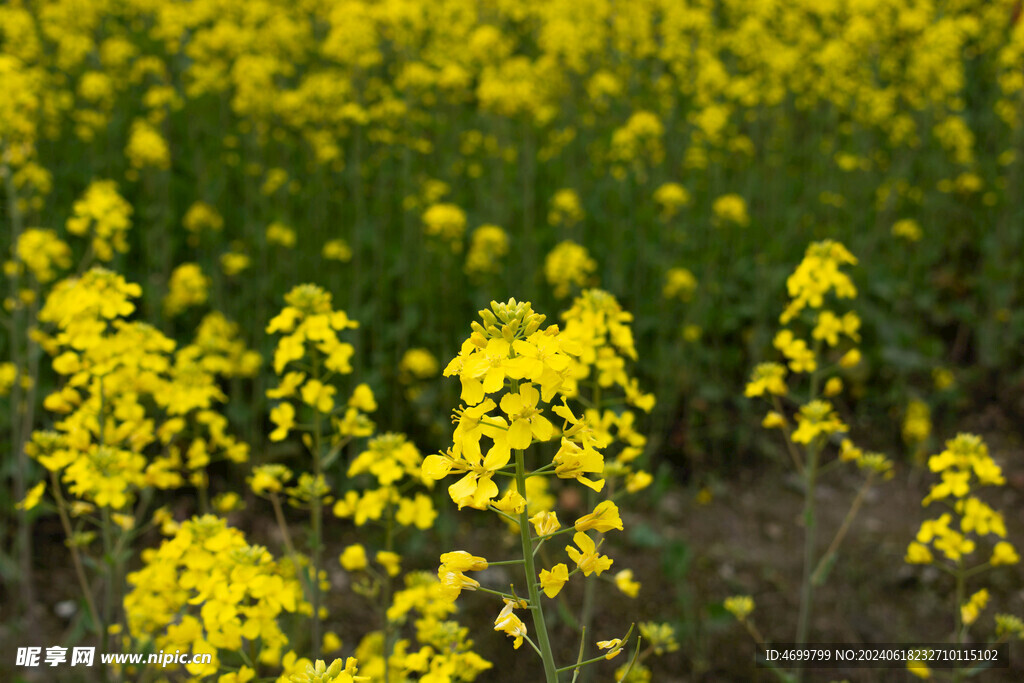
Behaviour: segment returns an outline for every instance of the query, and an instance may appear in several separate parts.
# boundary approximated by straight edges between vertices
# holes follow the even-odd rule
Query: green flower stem
[[[542,542],[552,538],[556,536],[575,532],[575,526],[570,526],[548,534],[534,538],[535,541]]]
[[[321,632],[319,572],[321,553],[322,523],[322,501],[319,495],[313,495],[311,502],[311,579],[310,584],[312,600],[312,658],[315,662],[320,656]],[[312,435],[313,443],[314,491],[322,475],[321,450],[321,413],[315,409],[314,425]],[[321,375],[318,356],[313,350],[312,357],[314,379],[319,380]]]
[[[385,571],[381,581],[382,591],[380,606],[382,625],[382,631],[384,635],[383,657],[384,669],[384,681],[390,681],[389,663],[392,646],[393,635],[393,626],[387,615],[388,607],[391,603],[393,587],[390,574]],[[392,504],[389,502],[386,507],[385,544],[385,550],[391,553],[393,546],[394,524],[394,512]]]
[[[50,476],[52,492],[57,503],[57,509],[63,529],[67,538],[67,544],[71,554],[75,572],[93,623],[93,627],[97,633],[105,634],[104,625],[99,616],[91,588],[87,579],[77,543],[74,540],[74,534],[67,510],[67,504],[62,494],[59,481],[56,473],[51,471]]]
[[[270,500],[274,509],[276,521],[281,532],[285,546],[294,568],[302,583],[306,599],[312,601],[312,594],[307,575],[299,569],[298,555],[295,550],[289,530],[283,514],[283,510],[278,496],[276,492],[270,491]]]
[[[206,482],[197,487],[198,491],[198,498],[200,513],[202,515],[208,514],[210,505],[209,502],[208,481],[208,477]],[[204,471],[204,476],[208,476]]]
[[[956,581],[956,589],[954,610],[956,629],[956,641],[958,645],[963,642],[964,629],[961,607],[965,602],[965,573],[962,568],[962,561],[958,561],[957,568],[955,573]]]
[[[875,474],[872,470],[868,475],[857,494],[829,547],[820,559],[812,576],[812,584],[821,585],[827,572],[827,567],[830,560],[837,552],[861,506],[868,491],[872,485]]]
[[[104,598],[103,611],[104,623],[108,626],[114,623],[113,618],[115,601],[114,600],[113,559],[113,550],[111,532],[112,525],[108,508],[104,507],[101,510],[102,514],[101,533],[104,557],[106,590],[104,592]],[[104,650],[109,648],[109,634],[105,628],[102,637]]]
[[[489,509],[499,515],[511,522],[517,524],[520,522],[519,518],[513,516],[503,511],[492,505],[489,508]]]
[[[585,628],[581,629],[580,646],[577,661],[574,667],[569,667],[574,669],[573,678],[573,683],[577,680],[583,662],[583,658],[585,650],[586,632]]]
[[[803,517],[805,525],[805,534],[803,574],[796,643],[801,646],[807,642],[814,587],[812,577],[815,567],[816,524],[815,507],[815,490],[818,460],[818,446],[815,440],[807,448],[806,486]]]
[[[519,516],[519,526],[526,581],[529,591],[529,601],[540,654],[544,668],[546,683],[558,683],[558,674],[556,669],[540,600],[540,594],[534,580],[537,575],[535,567],[531,534],[527,510],[525,506]],[[517,491],[525,492],[526,471],[524,454],[521,449],[515,449]]]
[[[602,655],[586,660],[582,660],[575,664],[557,669],[559,673],[564,671],[577,670],[581,667],[594,663],[597,663],[607,659],[606,655]],[[621,646],[619,650],[623,649]]]
[[[805,482],[804,520],[805,526],[805,538],[802,582],[796,641],[799,646],[807,643],[814,592],[813,576],[815,569],[815,555],[817,522],[815,511],[815,494],[819,463],[821,439],[814,439],[807,445],[807,457],[804,470]],[[818,372],[810,372],[810,401],[816,400],[818,393]],[[818,339],[814,346],[814,358],[820,357],[821,343]],[[798,670],[797,678],[799,682],[803,677],[803,669]]]
[[[956,589],[954,611],[956,629],[955,634],[957,645],[963,644],[965,634],[966,636],[967,625],[963,623],[963,617],[961,607],[965,601],[965,574],[962,559],[957,561],[957,567],[955,572],[956,582]],[[962,670],[958,667],[953,669],[952,680],[955,683],[962,680]]]
[[[530,645],[537,654],[543,657],[541,652],[533,641],[529,636],[524,634],[523,637],[526,642]]]
[[[511,594],[486,588],[482,586],[478,586],[472,590],[492,594],[502,598],[502,599],[515,600],[517,597]]]
[[[791,438],[792,431],[789,427],[788,421],[783,425],[784,440],[786,444],[787,450],[799,475],[804,475],[804,465],[794,444]],[[772,394],[772,404],[775,411],[780,415],[785,415],[778,396]]]
[[[617,678],[617,683],[621,683],[627,679],[634,666],[643,658],[640,652],[643,638],[638,636],[637,643],[633,656],[623,673]]]

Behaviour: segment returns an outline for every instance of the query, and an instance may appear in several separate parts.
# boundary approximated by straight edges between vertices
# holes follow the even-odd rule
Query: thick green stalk
[[[961,607],[964,603],[966,590],[965,583],[965,575],[962,560],[958,560],[955,574],[956,580],[956,587],[954,611],[955,621],[955,638],[958,645],[963,644],[965,632]],[[960,668],[954,668],[952,679],[955,683],[962,680],[962,673]]]
[[[392,651],[393,630],[392,625],[387,616],[387,612],[391,602],[393,588],[390,574],[385,570],[382,580],[381,610],[382,628],[384,635],[383,657],[384,669],[384,683],[390,682],[390,672],[389,662]],[[386,552],[391,552],[393,547],[394,519],[394,511],[392,505],[388,503],[386,511],[385,548]]]
[[[108,627],[114,623],[114,572],[112,564],[113,550],[111,531],[112,524],[108,508],[104,507],[102,511],[102,520],[101,535],[104,554],[104,563],[106,567],[105,576],[106,588],[104,592],[103,623]],[[109,633],[105,628],[102,634],[103,648],[109,650]]]
[[[814,588],[813,577],[816,565],[815,557],[816,535],[815,490],[818,471],[819,444],[815,439],[807,446],[807,460],[805,468],[805,497],[803,514],[805,527],[803,573],[796,642],[799,646],[807,643]],[[810,376],[810,401],[816,400],[818,394],[818,374],[815,370]],[[820,357],[821,343],[819,339],[814,346],[814,357]],[[798,674],[798,681],[802,680],[803,674],[802,668]]]
[[[815,505],[815,490],[818,462],[818,448],[814,443],[808,446],[806,469],[804,512],[805,533],[803,575],[796,643],[800,645],[807,643],[814,588],[813,577],[815,566],[816,526]]]
[[[317,492],[317,485],[322,475],[321,450],[321,413],[315,409],[314,425],[312,437],[313,447],[314,480],[313,485],[314,494],[311,501],[311,533],[310,552],[311,574],[310,589],[312,600],[312,658],[315,662],[320,654],[322,624],[320,614],[321,597],[319,572],[322,540],[322,500]],[[315,380],[320,381],[319,360],[313,351],[313,375]]]
[[[558,683],[558,676],[547,631],[537,583],[538,577],[535,567],[528,511],[524,504],[524,508],[519,514],[519,524],[526,579],[529,592],[530,607],[537,640],[541,655],[547,683]],[[526,492],[526,477],[524,452],[520,449],[516,449],[516,477],[517,491]]]

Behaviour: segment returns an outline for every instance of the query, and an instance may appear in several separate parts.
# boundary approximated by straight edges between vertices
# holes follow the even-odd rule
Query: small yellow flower
[[[614,580],[617,587],[621,592],[631,598],[636,598],[640,590],[641,584],[633,579],[633,569],[624,569],[615,575]]]
[[[923,232],[919,224],[913,219],[901,219],[894,223],[891,230],[893,236],[904,239],[908,242],[917,242],[922,238]]]
[[[365,413],[375,412],[378,407],[372,390],[366,383],[360,383],[353,391],[353,393],[348,402],[349,406],[357,409]]]
[[[342,642],[339,636],[334,631],[328,631],[323,635],[321,651],[325,653],[335,652],[342,648]]]
[[[839,361],[840,367],[848,369],[857,366],[861,360],[861,352],[857,349],[851,349],[842,356]]]
[[[399,364],[400,374],[399,378],[405,385],[417,380],[424,380],[436,376],[440,369],[437,359],[429,350],[422,348],[411,348],[405,352]]]
[[[726,598],[722,605],[728,611],[735,616],[737,620],[743,621],[751,614],[755,607],[753,599],[749,596],[739,595],[741,596],[733,596]]]
[[[1024,622],[1018,617],[1014,615],[1004,614],[995,614],[996,630],[996,637],[1010,637],[1018,639],[1024,638]]]
[[[46,483],[42,480],[30,489],[23,500],[17,503],[17,509],[28,511],[36,507],[40,501],[44,492]]]
[[[578,194],[572,188],[564,188],[557,191],[551,199],[548,217],[549,224],[553,226],[563,226],[569,229],[583,219],[585,214]]]
[[[604,533],[613,529],[623,530],[623,526],[618,509],[614,502],[607,500],[598,504],[592,513],[585,515],[577,520],[574,525],[577,532],[587,531],[593,529],[600,533]]]
[[[339,557],[339,561],[343,568],[349,571],[358,571],[366,569],[368,564],[365,548],[359,543],[347,546]]]
[[[750,220],[747,211],[746,201],[739,195],[734,193],[718,197],[713,203],[712,209],[714,214],[715,223],[720,226],[729,223],[742,227],[748,226]]]
[[[252,490],[258,495],[263,495],[269,492],[279,492],[283,490],[283,484],[290,480],[292,473],[287,467],[279,464],[270,464],[254,467],[252,476],[248,479]]]
[[[294,427],[295,410],[293,405],[289,403],[282,403],[271,409],[270,416],[271,421],[276,425],[276,429],[272,431],[269,437],[271,441],[280,441],[285,439],[290,429]]]
[[[560,591],[568,579],[568,570],[567,565],[563,563],[558,563],[550,571],[546,570],[541,570],[539,577],[541,587],[546,596],[553,599]]]
[[[797,416],[797,428],[791,436],[792,442],[809,444],[820,436],[827,436],[835,433],[847,431],[847,426],[840,420],[829,401],[816,400],[802,406]]]
[[[599,641],[596,644],[599,649],[606,650],[610,651],[605,655],[605,659],[610,660],[622,652],[621,639],[611,639],[613,640]]]
[[[570,545],[565,547],[569,556],[586,576],[595,573],[599,576],[613,564],[613,560],[605,556],[600,555],[597,551],[595,542],[585,532],[576,532],[572,538],[579,550]]]
[[[648,487],[653,481],[653,476],[649,473],[640,469],[639,471],[632,473],[627,476],[627,483],[626,488],[628,493],[635,493]]]
[[[555,532],[561,527],[555,512],[547,511],[541,511],[532,516],[529,520],[533,526],[538,536],[545,536]]]
[[[989,596],[987,589],[981,589],[972,595],[968,602],[960,606],[962,622],[966,625],[970,625],[974,623],[988,602]]]
[[[755,397],[767,394],[779,396],[785,396],[789,390],[785,381],[786,367],[778,363],[767,362],[757,365],[752,374],[751,379],[744,390],[747,397]]]
[[[377,562],[383,566],[388,575],[393,577],[398,575],[401,570],[400,562],[401,558],[397,553],[389,551],[379,551],[376,555]]]
[[[698,281],[691,271],[685,268],[679,267],[669,269],[666,273],[665,282],[662,293],[664,298],[669,299],[678,299],[682,301],[687,302],[691,300],[698,286]]]
[[[494,630],[503,632],[510,637],[514,638],[514,649],[518,649],[522,645],[524,638],[527,634],[527,627],[518,616],[513,613],[514,603],[507,600],[505,605],[495,620]]]
[[[931,679],[932,675],[930,669],[925,662],[918,661],[908,661],[906,666],[909,673],[921,679]]]
[[[996,544],[993,550],[992,556],[990,561],[993,566],[1017,564],[1020,560],[1019,556],[1012,544],[1008,542],[1003,541]]]
[[[325,242],[322,250],[322,257],[329,260],[333,260],[341,262],[347,262],[351,260],[352,256],[352,251],[348,244],[343,239],[335,239]]]
[[[689,192],[679,183],[671,182],[662,185],[654,192],[653,199],[661,208],[661,213],[660,218],[663,220],[669,220],[677,214],[680,208],[688,203],[690,198]]]
[[[266,236],[267,244],[288,248],[293,248],[296,243],[296,235],[295,230],[284,224],[279,222],[273,222],[266,228]]]
[[[326,385],[319,381],[311,378],[300,390],[303,402],[312,407],[319,412],[326,414],[331,412],[334,407],[334,401],[333,397],[337,390],[332,386]]]

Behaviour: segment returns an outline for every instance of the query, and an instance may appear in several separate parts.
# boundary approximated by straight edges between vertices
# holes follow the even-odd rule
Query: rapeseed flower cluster
[[[71,249],[53,230],[38,228],[30,228],[20,234],[14,249],[14,260],[8,261],[5,267],[9,275],[12,270],[25,270],[40,284],[46,284],[54,280],[60,271],[64,271],[71,267]]]
[[[439,238],[448,243],[451,249],[456,252],[461,251],[462,239],[466,229],[467,220],[464,210],[456,205],[449,203],[440,203],[429,206],[423,214],[422,219],[425,231],[427,235]]]
[[[1006,483],[1001,469],[991,456],[983,439],[975,434],[961,433],[946,442],[944,450],[928,458],[928,469],[941,477],[922,501],[923,507],[939,503],[946,509],[938,517],[923,520],[914,540],[908,545],[904,561],[910,564],[934,565],[954,577],[955,597],[954,613],[956,643],[964,642],[969,628],[975,624],[989,603],[990,593],[984,587],[967,596],[967,583],[969,579],[1000,566],[1019,564],[1020,557],[1015,546],[1009,540],[1003,514],[984,501],[978,494],[983,487],[1003,487]],[[990,639],[990,643],[1024,637],[1019,618],[1009,614],[995,614],[995,633]],[[931,678],[931,670],[920,662],[911,673],[922,678]],[[972,559],[983,547],[988,553],[988,560]]]
[[[485,589],[502,597],[503,605],[493,625],[512,639],[516,650],[527,640],[541,657],[548,682],[558,680],[540,595],[556,597],[573,574],[601,576],[614,562],[600,551],[604,533],[624,528],[617,507],[613,501],[604,501],[564,531],[553,510],[528,511],[529,478],[553,476],[576,481],[597,492],[604,488],[605,461],[601,451],[607,444],[585,418],[575,415],[562,394],[560,405],[555,402],[575,375],[574,364],[584,351],[584,345],[554,325],[543,327],[545,316],[535,313],[529,303],[511,299],[506,303],[492,302],[491,307],[480,311],[481,321],[472,323],[472,333],[445,371],[445,376],[459,376],[464,404],[454,414],[453,446],[444,453],[427,456],[422,465],[423,476],[438,481],[453,473],[460,478],[448,487],[449,496],[459,506],[491,511],[517,526],[523,558],[496,563],[462,550],[443,553],[437,575],[450,601],[458,598],[462,591],[484,590],[479,581],[468,575],[496,564],[520,565],[525,575],[526,598],[518,596],[513,583],[511,593]],[[570,571],[567,562],[536,572],[534,554],[548,538],[573,531],[572,544],[565,546],[567,558],[576,566]],[[536,460],[534,444],[560,441],[559,449],[550,460]],[[612,333],[622,348],[632,348],[631,331],[616,327]],[[526,623],[515,613],[519,609],[527,609],[532,616],[534,640]],[[501,494],[496,478],[509,477],[515,482]],[[531,468],[527,468],[526,450],[530,452]],[[622,325],[623,315],[611,322]]]
[[[655,202],[660,208],[660,218],[664,221],[668,221],[674,217],[680,212],[681,208],[689,203],[690,199],[690,193],[681,184],[674,182],[669,182],[658,187],[653,194],[653,198]]]
[[[932,431],[931,409],[928,404],[919,399],[911,399],[907,405],[901,430],[903,441],[912,452],[915,462],[923,463],[928,441]]]
[[[368,440],[367,449],[352,460],[347,471],[347,477],[351,480],[366,474],[372,475],[378,488],[364,488],[361,492],[351,490],[335,504],[333,510],[336,517],[351,518],[358,527],[373,521],[427,530],[432,527],[437,514],[429,496],[422,492],[406,495],[410,485],[420,481],[422,457],[414,445],[401,434],[387,433]]]
[[[43,401],[47,409],[63,417],[55,425],[57,433],[34,438],[34,457],[69,485],[71,492],[98,507],[119,510],[134,502],[137,491],[145,487],[172,488],[182,485],[184,473],[197,487],[206,488],[205,469],[216,454],[238,463],[248,459],[248,446],[226,432],[226,421],[214,407],[225,399],[216,381],[217,374],[231,372],[231,367],[210,359],[203,346],[191,345],[175,351],[176,344],[147,324],[122,320],[134,311],[134,300],[142,290],[109,271],[94,268],[81,277],[57,282],[40,311],[39,321],[56,327],[52,334],[40,333],[37,341],[54,357],[53,369],[67,381]],[[250,375],[259,359],[236,344],[235,353],[245,358]],[[152,446],[162,453],[150,460],[141,454]]]
[[[479,227],[473,231],[464,267],[467,274],[478,277],[493,275],[500,272],[502,268],[502,260],[509,252],[509,236],[503,229],[495,225],[487,224]]]
[[[423,482],[421,471],[422,458],[415,446],[402,435],[389,433],[370,440],[365,451],[351,461],[347,472],[348,480],[358,482],[369,479],[370,483],[359,489],[350,490],[334,506],[335,516],[352,519],[359,528],[373,521],[383,529],[383,540],[371,563],[366,547],[361,543],[348,545],[339,558],[341,566],[352,575],[354,591],[364,596],[374,605],[379,616],[379,628],[369,631],[355,650],[364,674],[372,680],[392,680],[397,671],[403,676],[419,675],[429,680],[471,681],[492,665],[474,653],[468,630],[451,618],[456,609],[439,580],[424,572],[410,572],[405,576],[403,589],[395,590],[394,579],[401,574],[402,556],[394,550],[401,529],[417,529],[422,532],[432,529],[437,514],[428,494],[410,489]]]
[[[38,142],[60,138],[66,129],[90,144],[108,141],[112,124],[121,122],[129,178],[171,165],[174,114],[201,111],[206,96],[220,96],[236,127],[225,137],[220,162],[244,169],[243,150],[251,144],[270,152],[301,149],[305,160],[334,173],[344,172],[350,142],[359,138],[367,166],[409,154],[427,156],[446,143],[460,153],[451,174],[470,179],[484,176],[491,166],[511,164],[523,150],[545,163],[575,143],[599,174],[646,179],[667,166],[666,138],[680,136],[685,168],[702,169],[728,155],[752,156],[751,123],[773,122],[787,105],[802,113],[828,110],[844,122],[826,158],[846,174],[886,164],[888,153],[934,145],[962,174],[977,176],[979,135],[965,109],[971,64],[979,60],[994,83],[988,105],[1009,131],[1020,127],[1024,78],[1017,67],[1024,52],[1024,39],[1011,2],[916,3],[901,1],[799,5],[736,0],[723,7],[636,2],[626,18],[611,0],[594,0],[584,8],[566,0],[481,7],[468,0],[455,0],[439,7],[353,0],[342,5],[295,5],[277,0],[113,5],[98,2],[72,11],[68,2],[50,0],[44,6],[4,7],[0,87],[11,96],[0,111],[0,137],[13,169],[22,172],[37,163]],[[286,168],[252,168],[264,196],[297,187]],[[880,159],[850,152],[862,131],[888,144]],[[508,147],[496,132],[525,124],[534,147]],[[461,114],[473,122],[450,141],[434,135],[433,120],[448,127]]]
[[[299,432],[311,458],[311,469],[300,473],[294,485],[287,488],[293,473],[281,464],[268,464],[255,469],[249,484],[256,493],[271,499],[283,537],[289,538],[278,494],[285,494],[292,506],[309,510],[310,520],[308,575],[305,582],[312,607],[314,655],[319,653],[322,620],[328,615],[321,596],[329,586],[321,559],[323,543],[323,508],[334,500],[326,473],[352,439],[373,435],[374,427],[368,416],[378,407],[369,385],[359,383],[345,402],[338,400],[338,391],[332,379],[352,373],[353,344],[341,341],[338,334],[359,327],[344,311],[333,309],[332,295],[317,285],[307,284],[295,287],[284,297],[286,305],[267,325],[267,334],[280,334],[274,353],[274,370],[280,379],[277,387],[267,391],[267,397],[278,401],[269,414],[276,428],[269,434],[272,441],[284,441],[293,430]],[[352,464],[351,475],[371,470],[383,487],[360,499],[354,491],[334,511],[341,516],[355,516],[358,523],[379,517],[384,508],[399,500],[390,485],[418,464],[419,453],[401,437],[386,434],[364,458]],[[411,502],[417,514],[423,511],[421,498]],[[384,461],[371,467],[375,455],[387,455]],[[293,558],[298,557],[289,539],[289,551]]]
[[[714,221],[719,226],[734,225],[740,227],[746,227],[750,221],[745,200],[739,194],[727,194],[715,199],[712,206]]]
[[[839,243],[827,240],[809,245],[803,260],[786,282],[790,301],[779,320],[785,327],[774,336],[773,347],[784,356],[784,362],[764,362],[755,368],[745,390],[746,397],[765,397],[773,408],[764,418],[764,427],[782,429],[791,442],[819,450],[831,439],[849,430],[828,399],[843,391],[842,378],[834,372],[852,367],[859,363],[860,319],[853,310],[840,315],[826,307],[826,297],[832,294],[837,300],[856,297],[856,287],[841,267],[856,264],[856,259]],[[811,399],[796,409],[794,428],[782,405],[782,400],[790,395],[789,380],[790,375],[809,375]],[[875,454],[865,454],[844,441],[842,459],[854,461],[861,467],[890,477],[891,463]],[[806,320],[805,337],[792,324]],[[827,371],[833,375],[823,384],[819,378]],[[794,460],[800,470],[805,466],[793,453]],[[826,358],[831,359],[831,365],[824,367]]]
[[[930,492],[921,503],[926,506],[937,501],[949,504],[950,510],[936,518],[923,521],[915,541],[908,546],[906,561],[915,564],[930,564],[937,561],[935,550],[939,554],[938,558],[959,567],[977,548],[977,541],[988,536],[996,537],[989,561],[990,566],[1020,562],[1015,546],[1005,540],[1007,533],[1002,513],[996,511],[975,494],[978,488],[989,486],[1000,487],[1006,483],[1000,468],[991,457],[984,441],[978,436],[964,433],[946,442],[946,449],[928,459],[929,470],[941,476],[941,482],[932,485]]]
[[[133,648],[145,651],[188,649],[193,653],[210,653],[214,655],[210,664],[192,664],[187,666],[189,673],[198,678],[205,678],[223,671],[247,667],[251,672],[280,668],[290,642],[279,620],[289,613],[309,615],[311,607],[304,599],[296,568],[287,561],[276,561],[264,547],[249,544],[242,533],[217,517],[206,515],[172,526],[172,533],[158,548],[142,551],[143,567],[127,576],[131,589],[125,597],[124,606]],[[244,643],[249,657],[241,657]]]
[[[394,593],[391,605],[386,609],[386,619],[390,629],[370,631],[360,642],[356,649],[362,673],[372,680],[392,680],[389,676],[400,676],[404,680],[417,678],[424,681],[473,681],[492,668],[492,664],[473,651],[474,642],[469,637],[469,630],[450,618],[455,611],[455,605],[445,597],[443,585],[428,572],[410,572],[405,576],[403,587]],[[388,638],[391,629],[397,633],[408,625],[412,630],[412,637]],[[385,653],[384,644],[391,640],[390,650]]]
[[[862,451],[845,435],[849,430],[830,400],[845,390],[841,372],[859,364],[860,319],[854,311],[839,313],[831,309],[832,302],[855,298],[857,291],[852,280],[843,268],[858,262],[841,243],[825,240],[808,245],[804,258],[786,281],[790,301],[779,318],[783,327],[774,337],[772,345],[783,357],[782,362],[763,362],[756,366],[745,390],[746,397],[761,397],[771,405],[762,422],[765,428],[782,430],[787,451],[805,486],[803,519],[805,526],[804,562],[796,643],[807,642],[814,588],[824,581],[868,489],[876,478],[891,479],[894,465],[884,454]],[[816,539],[815,487],[830,446],[835,447],[838,462],[852,462],[867,475],[844,520],[825,552],[819,555]],[[756,641],[761,637],[748,619],[750,603],[745,599],[736,598],[727,606],[747,628]],[[782,400],[791,400],[790,379],[798,380],[806,376],[807,392],[800,392],[807,400],[786,407]]]
[[[220,232],[224,226],[224,219],[215,207],[203,201],[196,201],[189,208],[184,215],[182,222],[183,226],[190,234],[190,243],[197,244],[199,235],[209,232]]]
[[[552,286],[555,296],[559,298],[565,298],[575,289],[594,284],[594,273],[597,268],[597,264],[584,246],[570,240],[564,240],[555,246],[547,255],[544,265],[544,271],[547,282]]]
[[[102,261],[111,261],[115,252],[124,253],[128,250],[127,233],[131,226],[132,207],[118,192],[117,184],[110,180],[96,180],[91,183],[80,199],[75,202],[72,208],[73,213],[66,223],[66,228],[69,233],[83,237],[90,234],[92,238],[91,246],[96,258]]]
[[[617,478],[629,493],[640,491],[652,482],[652,476],[641,468],[635,468],[648,440],[637,428],[637,410],[648,414],[655,406],[655,396],[640,389],[639,380],[629,373],[630,366],[637,358],[632,329],[633,315],[622,309],[615,297],[606,291],[592,289],[584,291],[562,315],[565,324],[564,335],[578,343],[581,353],[572,359],[569,378],[561,391],[565,397],[580,404],[585,421],[603,447],[606,454],[617,451],[615,458],[605,462],[605,475],[610,478]]]
[[[227,421],[216,405],[225,400],[218,383],[220,377],[255,373],[261,359],[237,340],[237,329],[220,315],[208,318],[194,343],[177,349],[175,342],[145,323],[126,320],[134,311],[140,287],[105,269],[94,268],[79,276],[59,281],[52,287],[37,317],[44,327],[32,336],[53,359],[51,365],[63,382],[42,403],[55,418],[52,430],[34,432],[24,450],[49,472],[49,482],[36,484],[23,505],[36,504],[47,490],[57,508],[92,623],[105,639],[121,624],[124,571],[132,541],[147,522],[147,505],[154,490],[176,489],[188,485],[197,487],[202,508],[208,507],[207,467],[217,458],[239,463],[248,460],[249,446],[229,433]],[[105,609],[100,613],[82,554],[102,556],[89,565],[101,578]],[[157,514],[152,522],[171,526],[166,514]],[[91,550],[97,538],[102,539],[102,551]],[[214,343],[209,342],[211,333],[220,333]]]
[[[207,301],[210,279],[202,271],[201,267],[194,263],[185,263],[176,267],[172,273],[168,285],[168,292],[164,300],[164,309],[169,316],[176,316],[189,307],[201,305]]]
[[[550,225],[556,227],[572,228],[584,219],[585,213],[578,193],[570,188],[564,188],[559,190],[551,197],[547,221]]]
[[[662,292],[665,299],[678,299],[682,301],[687,302],[691,300],[698,287],[698,280],[688,268],[676,267],[669,269],[666,273],[664,286]]]

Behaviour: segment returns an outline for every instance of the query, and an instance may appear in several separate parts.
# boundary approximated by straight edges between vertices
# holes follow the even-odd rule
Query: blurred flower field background
[[[1020,0],[436,0],[9,0],[0,7],[0,213],[5,285],[0,342],[0,511],[0,670],[8,680],[54,680],[44,669],[13,665],[17,646],[91,644],[106,652],[210,651],[212,665],[58,669],[69,680],[521,681],[832,680],[823,672],[753,668],[754,642],[994,642],[1024,637],[1020,541],[1024,402],[1024,24]],[[897,676],[997,680],[1012,673],[966,667],[949,673],[917,665]]]

